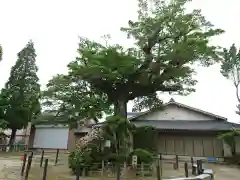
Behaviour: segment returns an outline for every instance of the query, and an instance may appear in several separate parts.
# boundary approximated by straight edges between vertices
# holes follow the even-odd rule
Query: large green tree
[[[238,111],[237,109],[236,113],[240,115],[240,96],[239,92],[240,84],[240,50],[237,50],[237,49],[234,43],[229,49],[225,48],[224,47],[223,54],[223,58],[221,64],[221,71],[222,75],[228,79],[231,79],[236,89],[236,96],[239,103],[237,106]]]
[[[161,103],[157,96],[157,92],[174,92],[184,95],[194,91],[194,86],[197,82],[193,77],[195,71],[191,65],[199,62],[203,65],[209,66],[219,59],[218,47],[209,44],[210,39],[215,36],[223,33],[223,30],[214,28],[213,25],[202,16],[200,10],[194,10],[188,14],[184,7],[188,0],[174,0],[168,1],[154,0],[151,4],[150,8],[148,0],[139,0],[139,16],[137,21],[129,21],[129,27],[121,29],[131,38],[135,41],[135,47],[127,49],[119,45],[101,44],[81,37],[78,50],[79,55],[77,59],[69,64],[69,71],[72,76],[85,81],[100,92],[104,93],[108,96],[108,100],[115,105],[115,115],[126,117],[126,108],[128,100],[134,100],[142,106],[134,107],[139,110],[143,108],[153,108],[160,105]]]
[[[8,80],[5,85],[5,87],[1,92],[1,96],[2,104],[4,104],[3,109],[4,115],[3,119],[7,122],[7,128],[11,129],[12,131],[9,144],[11,145],[14,141],[17,129],[20,129],[27,126],[28,123],[40,113],[40,105],[39,101],[40,95],[40,86],[38,82],[39,80],[37,73],[38,69],[36,63],[36,55],[33,42],[30,41],[18,54],[18,58],[15,65],[11,69],[10,76]]]
[[[68,75],[58,74],[51,79],[47,85],[47,89],[42,92],[42,97],[43,105],[48,111],[52,112],[52,116],[45,117],[49,122],[68,123],[74,127],[79,120],[89,119],[93,119],[98,122],[98,119],[103,117],[104,113],[111,113],[111,104],[108,103],[106,95],[102,93],[98,93],[92,89],[90,87],[88,83],[84,81],[75,78],[75,79]],[[63,118],[66,121],[62,121]],[[42,119],[41,116],[38,118]]]

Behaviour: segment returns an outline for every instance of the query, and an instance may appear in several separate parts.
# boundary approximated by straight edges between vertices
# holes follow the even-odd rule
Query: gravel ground
[[[20,156],[13,156],[9,157],[0,157],[0,180],[21,180],[20,176],[20,172],[21,166]],[[209,168],[213,169],[215,177],[215,180],[239,180],[240,172],[240,168],[235,166],[226,165],[208,164],[207,164],[203,166]],[[49,170],[49,175],[57,170],[59,174],[59,169],[61,170],[64,175],[68,174],[69,170],[67,167],[63,167],[63,165],[53,166],[51,165],[50,169]],[[35,164],[35,162],[33,163],[36,168],[33,167],[32,172],[34,172],[34,169],[38,171],[38,175],[38,179],[42,179],[39,177],[42,173],[37,170],[39,166],[39,159],[38,159],[33,160],[38,162]],[[167,175],[169,172],[171,175],[172,171],[167,172],[166,169],[164,175],[170,176]],[[91,180],[94,179],[96,180],[100,178],[97,177],[95,178],[91,178]],[[33,178],[31,178],[31,174],[29,179],[36,180]],[[50,160],[54,162],[54,157]],[[72,179],[74,177],[72,176],[68,178]],[[87,179],[89,178],[85,178],[83,179]],[[53,162],[49,163],[52,164],[52,163]],[[182,167],[182,166],[183,165],[179,166]],[[64,178],[67,179],[67,178],[68,177]],[[51,177],[50,180],[52,180]],[[169,168],[171,167],[170,165]]]

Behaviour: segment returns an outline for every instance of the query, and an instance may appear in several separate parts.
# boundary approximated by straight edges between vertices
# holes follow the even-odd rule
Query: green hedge
[[[100,169],[102,164],[102,160],[106,162],[112,162],[110,163],[115,164],[118,162],[122,163],[126,160],[126,156],[123,154],[118,156],[117,157],[115,153],[104,154],[104,152],[102,153],[97,153],[95,152],[91,149],[86,149],[86,151],[82,152],[74,152],[70,153],[68,161],[69,163],[69,168],[73,170],[71,171],[76,174],[76,169],[79,169],[81,174],[81,172],[84,168],[86,173],[88,173],[88,170],[96,170]],[[127,160],[128,164],[132,164],[132,156],[135,155],[138,157],[138,164],[143,163],[147,164],[151,164],[153,161],[154,157],[153,153],[143,149],[135,149],[129,156],[128,154]]]
[[[137,163],[139,164],[143,163],[147,164],[151,164],[153,162],[154,158],[154,154],[146,150],[142,149],[135,149],[130,155],[128,160],[130,160],[127,162],[131,163],[132,161],[132,156],[136,155],[137,157]]]
[[[133,139],[134,149],[144,149],[151,152],[156,152],[157,146],[156,140],[157,136],[157,132],[155,128],[150,126],[141,126],[143,127],[138,127],[133,134]]]

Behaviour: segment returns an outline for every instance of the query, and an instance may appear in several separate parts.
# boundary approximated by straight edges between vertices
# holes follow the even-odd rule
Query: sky
[[[78,40],[78,36],[83,36],[98,41],[103,34],[110,34],[112,38],[112,42],[121,44],[128,47],[132,44],[126,39],[126,35],[120,32],[120,27],[126,26],[129,19],[135,19],[137,15],[137,7],[136,0],[33,0],[0,0],[0,43],[3,48],[3,60],[0,64],[0,87],[3,87],[9,76],[10,69],[14,64],[17,58],[16,55],[27,43],[31,39],[35,44],[35,48],[37,52],[37,64],[39,68],[38,75],[40,79],[40,83],[44,86],[52,76],[58,73],[67,73],[66,65],[77,56],[76,52]],[[220,65],[216,65],[206,68],[199,68],[197,71],[197,80],[199,81],[196,87],[196,92],[184,97],[179,96],[175,96],[174,99],[179,102],[217,114],[228,118],[229,121],[240,123],[240,116],[235,114],[236,106],[237,102],[235,94],[235,89],[230,80],[226,80],[220,73]],[[226,1],[220,0],[195,0],[187,7],[190,9],[194,8],[201,9],[204,16],[214,24],[218,28],[223,28],[226,32],[222,35],[213,39],[212,43],[224,47],[228,47],[233,43],[240,48],[240,27],[238,19],[240,16],[239,8],[240,4],[240,0],[230,0]],[[160,95],[165,102],[170,99],[170,95]],[[128,110],[131,111],[132,103],[129,103]]]

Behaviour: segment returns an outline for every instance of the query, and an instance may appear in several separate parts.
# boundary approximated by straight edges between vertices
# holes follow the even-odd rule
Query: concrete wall
[[[161,110],[150,113],[144,116],[139,117],[139,119],[148,120],[190,120],[194,121],[205,120],[214,120],[213,117],[208,116],[201,113],[196,112],[185,108],[174,105],[169,105],[162,110]]]
[[[231,147],[223,141],[224,155],[224,157],[228,157],[233,155],[232,154]]]

